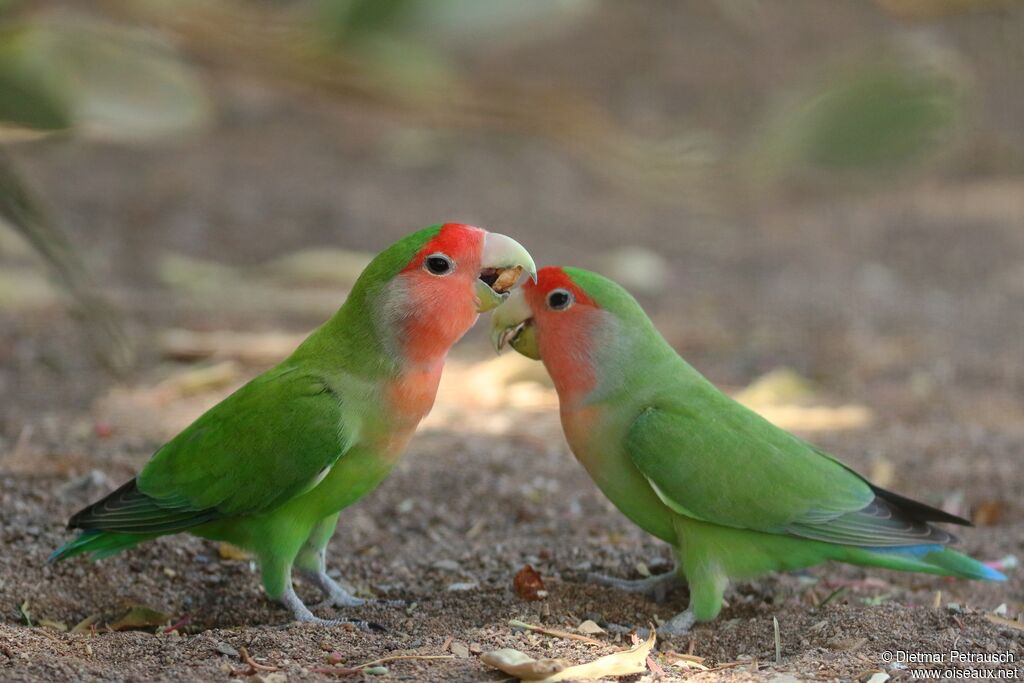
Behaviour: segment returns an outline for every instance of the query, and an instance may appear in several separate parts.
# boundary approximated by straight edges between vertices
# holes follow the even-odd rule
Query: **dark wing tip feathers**
[[[138,489],[136,479],[132,479],[104,498],[81,510],[70,518],[67,525],[69,529],[94,530],[142,534],[157,533],[175,533],[214,519],[218,516],[215,510],[196,510],[188,508],[163,507],[155,500]]]
[[[969,527],[973,526],[971,521],[936,508],[873,485],[869,483],[876,496],[893,505],[907,516],[915,520],[926,522],[937,522],[955,524]]]
[[[100,500],[87,506],[73,515],[67,522],[67,529],[88,529],[93,521],[101,514],[103,509],[108,505],[115,509],[119,503],[129,498],[138,491],[135,478],[133,478]]]
[[[864,547],[898,547],[928,545],[949,545],[959,541],[956,536],[931,524],[931,522],[944,522],[965,525],[971,525],[967,520],[872,485],[875,496],[869,504],[859,510],[846,513],[823,522],[799,522],[790,526],[789,532],[802,537],[834,543]]]
[[[860,512],[861,516],[878,523],[895,536],[904,536],[919,543],[931,543],[945,545],[957,542],[957,537],[946,531],[930,524],[929,521],[937,521],[916,514],[910,509],[876,493],[875,499]],[[935,510],[923,504],[914,503],[925,510]]]

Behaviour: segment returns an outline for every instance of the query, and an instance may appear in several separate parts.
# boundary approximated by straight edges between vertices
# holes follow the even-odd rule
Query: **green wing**
[[[697,398],[665,408],[648,408],[635,420],[627,436],[627,449],[636,467],[643,473],[664,503],[680,514],[719,525],[779,534],[788,534],[828,542],[871,547],[896,546],[951,542],[954,537],[925,523],[929,520],[965,521],[873,486],[838,461],[774,425],[725,396],[702,392]]]
[[[207,412],[157,452],[138,477],[104,499],[75,515],[68,524],[77,528],[136,533],[171,533],[219,518],[268,511],[306,490],[331,468],[346,449],[350,440],[342,428],[341,402],[334,392],[321,380],[296,368],[277,368],[256,378]]]

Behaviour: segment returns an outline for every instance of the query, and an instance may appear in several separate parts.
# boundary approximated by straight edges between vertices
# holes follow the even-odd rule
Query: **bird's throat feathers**
[[[375,321],[383,347],[400,365],[423,368],[443,363],[449,350],[476,322],[478,316],[471,293],[460,291],[460,281],[453,279],[440,286],[422,287],[416,280],[421,273],[400,273],[386,288],[374,313]]]
[[[594,399],[596,393],[603,393],[610,383],[616,383],[616,378],[608,376],[608,364],[601,362],[602,357],[615,352],[625,340],[616,333],[617,321],[601,309],[580,307],[579,311],[572,312],[577,318],[574,324],[553,326],[539,338],[541,356],[558,392],[563,408]]]

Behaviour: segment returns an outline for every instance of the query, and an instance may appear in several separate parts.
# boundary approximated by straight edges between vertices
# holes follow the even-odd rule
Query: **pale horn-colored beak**
[[[510,344],[517,350],[531,358],[537,358],[538,354],[532,348],[535,344],[532,333],[532,312],[522,290],[520,289],[512,292],[504,303],[493,312],[491,323],[491,340],[496,352],[500,353],[506,345]],[[530,348],[520,348],[517,342],[524,333],[530,338],[525,346]]]
[[[501,234],[488,232],[485,236],[481,257],[479,278],[476,285],[478,304],[477,310],[482,313],[494,309],[508,297],[508,293],[515,287],[524,271],[535,281],[537,277],[536,266],[528,251],[520,244],[511,238]]]

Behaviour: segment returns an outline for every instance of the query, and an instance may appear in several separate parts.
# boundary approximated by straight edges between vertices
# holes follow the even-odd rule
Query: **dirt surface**
[[[282,329],[301,336],[327,314],[313,303],[344,298],[343,287],[294,292],[273,304],[250,297],[206,296],[171,285],[161,270],[168,252],[245,267],[311,245],[375,251],[404,233],[440,219],[466,220],[517,236],[540,261],[607,268],[615,249],[629,242],[663,258],[668,278],[641,296],[671,343],[714,382],[736,391],[771,370],[789,366],[810,385],[796,398],[760,399],[764,413],[904,494],[976,519],[978,527],[961,531],[962,549],[987,562],[1024,554],[1024,179],[1005,174],[973,177],[939,171],[879,192],[775,202],[750,212],[698,215],[605,182],[567,155],[536,140],[423,131],[364,108],[300,102],[243,81],[224,84],[222,122],[209,134],[172,147],[133,149],[54,143],[23,148],[17,160],[51,200],[123,309],[140,347],[139,371],[118,383],[102,372],[87,351],[81,332],[55,299],[0,310],[0,681],[136,681],[253,680],[239,650],[291,680],[337,680],[316,669],[402,655],[450,657],[386,662],[387,672],[341,680],[507,681],[479,661],[479,653],[504,647],[580,663],[628,645],[628,631],[669,617],[686,606],[686,588],[675,588],[662,603],[584,582],[588,571],[627,577],[668,570],[668,549],[630,524],[603,498],[569,453],[558,426],[555,399],[535,365],[489,359],[483,321],[454,352],[437,404],[397,470],[379,489],[346,511],[329,551],[329,565],[361,594],[405,601],[405,605],[316,610],[322,616],[357,616],[386,626],[385,634],[287,623],[288,613],[264,599],[254,566],[194,537],[165,538],[99,563],[44,564],[48,554],[69,536],[62,526],[69,515],[133,475],[165,438],[262,367],[251,362],[222,365],[246,351],[237,347],[196,365],[166,359],[158,340],[170,328],[249,331],[266,340]],[[699,655],[713,672],[685,671],[663,662],[665,680],[866,680],[877,671],[908,681],[914,668],[972,670],[979,665],[891,665],[885,653],[1010,653],[1017,662],[984,666],[1024,674],[1024,569],[1008,567],[1008,583],[985,584],[832,565],[733,585],[720,618],[658,648]],[[609,630],[599,646],[512,629],[513,619],[570,632],[588,618]],[[113,633],[108,626],[135,605],[164,612],[167,624]],[[523,601],[513,590],[513,576],[527,563],[539,570],[549,595],[538,602]],[[607,96],[632,118],[648,121],[625,89]],[[614,33],[608,18],[587,25],[591,38]],[[689,114],[699,122],[732,125],[699,108]],[[604,43],[578,38],[581,60]],[[664,74],[683,93],[689,70]],[[2,267],[25,268],[26,257],[7,253]],[[196,368],[215,367],[214,378],[194,383]],[[778,619],[781,659],[776,663],[773,617]],[[314,588],[299,583],[299,594],[314,603]],[[551,66],[574,74],[573,58]],[[747,86],[737,65],[733,89]],[[415,140],[413,160],[399,152]],[[88,618],[82,633],[67,632]]]

